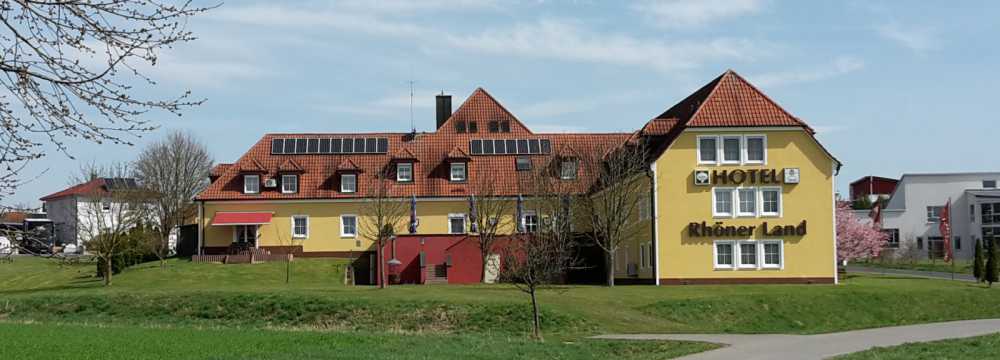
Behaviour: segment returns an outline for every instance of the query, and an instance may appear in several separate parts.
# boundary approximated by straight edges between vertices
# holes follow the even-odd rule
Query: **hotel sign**
[[[716,222],[710,226],[705,221],[699,222],[693,222],[689,223],[686,234],[690,237],[748,237],[753,235],[759,229],[761,237],[790,236],[803,236],[807,234],[807,221],[803,220],[797,225],[769,225],[768,222],[764,222],[759,226],[742,226],[726,225],[722,222]]]
[[[714,185],[731,185],[736,186],[750,184],[754,185],[783,184],[798,184],[800,179],[800,172],[798,168],[785,168],[780,172],[776,169],[749,169],[745,170],[741,169],[723,170],[695,170],[693,176],[695,185],[703,186]]]

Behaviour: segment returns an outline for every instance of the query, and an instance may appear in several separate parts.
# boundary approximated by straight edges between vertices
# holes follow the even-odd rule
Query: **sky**
[[[816,130],[819,140],[845,164],[837,179],[839,191],[846,194],[846,184],[866,174],[891,177],[920,172],[1000,171],[996,106],[1000,92],[1000,46],[1000,2],[702,0],[698,1],[503,1],[495,0],[351,1],[229,1],[186,24],[198,39],[161,52],[157,65],[145,71],[156,83],[155,87],[136,81],[138,96],[172,98],[187,91],[206,102],[177,116],[164,113],[147,114],[160,129],[131,138],[134,147],[69,141],[71,157],[54,151],[27,167],[24,178],[33,178],[3,203],[41,206],[38,198],[66,187],[84,164],[133,160],[143,146],[174,130],[190,131],[206,143],[216,162],[233,162],[264,134],[271,132],[333,132],[408,131],[411,125],[410,83],[413,87],[412,121],[418,131],[434,131],[434,94],[452,94],[455,109],[476,87],[483,87],[535,132],[589,132],[632,131],[728,69],[733,69]]]

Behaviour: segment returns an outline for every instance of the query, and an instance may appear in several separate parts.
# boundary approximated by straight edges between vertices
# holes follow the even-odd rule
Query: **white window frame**
[[[640,193],[639,198],[637,202],[637,216],[640,221],[648,220],[651,219],[651,214],[650,203],[648,193]]]
[[[562,160],[560,163],[560,179],[565,180],[573,180],[577,178],[578,174],[578,163],[574,160]],[[568,166],[572,166],[572,174],[567,174]]]
[[[451,162],[449,169],[449,180],[454,182],[461,181],[466,181],[468,177],[468,170],[467,163],[463,162]],[[461,168],[461,178],[455,176],[457,168]]]
[[[739,135],[724,135],[720,137],[718,144],[718,148],[719,150],[717,155],[719,159],[719,163],[725,165],[737,165],[743,163],[743,152],[745,147],[743,140],[743,136]],[[736,139],[738,143],[737,146],[737,160],[729,160],[725,158],[725,144],[726,140],[731,140]]]
[[[639,245],[639,255],[640,259],[639,264],[641,269],[646,269],[648,260],[647,256],[646,243],[645,245],[644,243]]]
[[[292,215],[291,218],[291,230],[292,238],[299,239],[304,239],[309,237],[310,228],[309,219],[309,215]],[[305,219],[305,234],[296,234],[296,228],[295,223],[297,219]]]
[[[736,212],[736,206],[734,190],[736,188],[728,187],[717,187],[712,189],[712,213],[713,217],[718,218],[732,218]],[[726,213],[719,212],[717,199],[717,195],[720,191],[724,192],[728,192],[730,196],[730,201],[731,207],[730,212]]]
[[[758,251],[760,255],[758,261],[761,269],[784,269],[784,257],[785,253],[783,244],[783,240],[759,240]],[[776,244],[778,245],[779,253],[778,264],[766,264],[766,252],[765,245]]]
[[[720,147],[719,136],[711,135],[701,135],[696,137],[696,156],[698,164],[706,164],[717,165],[721,158],[719,152]],[[702,159],[702,140],[707,138],[713,139],[715,142],[715,160],[708,161]]]
[[[522,230],[527,233],[537,232],[541,223],[541,218],[538,216],[536,211],[532,210],[526,210],[522,212],[520,221]],[[535,224],[534,222],[535,230],[533,231],[529,231],[527,221],[526,221],[529,216],[535,217]]]
[[[340,236],[343,238],[356,238],[358,230],[359,225],[358,216],[355,214],[342,214],[340,217]],[[345,223],[345,218],[354,218],[354,233],[349,233],[345,232],[346,228]]]
[[[281,179],[282,193],[289,194],[298,192],[298,175],[292,174],[281,174]],[[294,188],[290,190],[286,188],[286,185],[290,183],[293,184]],[[292,179],[291,183],[287,179]]]
[[[767,163],[767,136],[762,134],[751,134],[747,135],[744,135],[744,139],[742,141],[742,146],[743,150],[742,152],[743,164],[763,165]],[[757,139],[762,139],[762,160],[750,160],[749,153],[749,139]]]
[[[466,214],[462,213],[448,213],[448,219],[447,226],[448,234],[464,234],[468,233],[468,223],[466,218]],[[452,225],[452,220],[457,219],[462,220],[462,232],[453,232]]]
[[[732,240],[717,240],[713,242],[713,265],[714,269],[719,269],[730,270],[735,269],[738,262],[738,253],[737,248],[736,241]],[[728,244],[732,250],[731,254],[732,258],[732,264],[721,264],[718,262],[719,258],[718,247],[721,244]]]
[[[758,199],[759,209],[759,213],[761,217],[782,217],[783,213],[783,189],[780,187],[761,187],[757,189],[759,194]],[[764,210],[764,192],[776,192],[778,195],[777,199],[778,203],[778,207],[777,212],[768,212]]]
[[[754,187],[739,187],[734,190],[732,198],[734,199],[733,211],[736,215],[736,217],[757,217],[758,213],[758,205],[759,207],[757,189]],[[751,212],[744,212],[741,210],[743,197],[742,191],[749,191],[753,194],[748,195],[754,200]]]
[[[414,173],[413,175],[414,168],[413,163],[405,162],[401,163],[397,163],[396,168],[397,182],[412,182],[414,179]],[[403,176],[405,172],[409,176]],[[408,169],[406,172],[402,171],[404,169]]]
[[[341,193],[357,193],[357,174],[341,174],[340,179],[340,187]],[[354,179],[350,182],[353,184],[353,189],[349,189],[344,185],[348,183],[344,179],[349,178]]]
[[[761,253],[759,244],[757,241],[747,240],[739,240],[735,242],[736,244],[736,267],[739,269],[759,269],[761,261],[760,257],[760,253]],[[753,257],[756,263],[750,265],[744,264],[742,258],[743,254],[742,245],[746,244],[750,244],[754,245],[754,252]]]
[[[926,223],[935,223],[940,221],[940,216],[943,211],[944,206],[926,206]],[[937,209],[937,215],[932,217],[932,209]]]
[[[260,175],[254,174],[245,174],[243,176],[244,186],[244,190],[243,190],[245,194],[256,194],[260,192]],[[253,183],[253,190],[248,186]],[[253,179],[252,181],[249,179]]]
[[[232,243],[237,243],[239,238],[240,229],[246,229],[252,226],[254,227],[254,238],[255,248],[259,248],[259,239],[260,225],[254,224],[250,225],[237,225],[233,226],[232,237]]]

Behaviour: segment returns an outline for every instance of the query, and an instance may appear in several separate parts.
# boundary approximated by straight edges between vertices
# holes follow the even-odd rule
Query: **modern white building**
[[[42,197],[43,206],[53,224],[54,237],[56,245],[75,245],[79,247],[90,238],[92,232],[102,224],[109,224],[115,221],[114,215],[122,205],[114,202],[111,192],[123,189],[136,189],[137,185],[135,179],[125,178],[96,178],[86,182],[75,185],[61,191]]]
[[[1000,190],[997,185],[1000,180],[1000,172],[903,174],[886,207],[882,212],[882,229],[890,235],[890,253],[895,257],[926,258],[930,257],[941,258],[944,253],[944,242],[939,229],[941,211],[951,199],[952,246],[956,260],[971,259],[974,255],[974,244],[977,239],[1000,239]]]

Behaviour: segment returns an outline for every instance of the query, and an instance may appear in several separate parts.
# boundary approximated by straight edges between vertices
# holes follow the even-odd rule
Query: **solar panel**
[[[319,153],[323,154],[327,154],[331,153],[331,139],[325,138],[327,139],[320,139],[319,142]]]
[[[319,139],[313,138],[312,139],[308,139],[307,153],[311,154],[315,154],[319,152]]]
[[[272,139],[271,150],[272,154],[379,154],[387,153],[389,149],[389,138],[380,138],[372,137],[370,138],[304,138]]]
[[[529,153],[532,154],[538,154],[540,153],[540,149],[539,140],[535,139],[531,139],[533,140],[529,140]]]
[[[471,144],[470,147],[471,153],[475,155],[479,155],[482,154],[483,149],[482,148],[482,144],[483,140],[471,140]]]
[[[378,146],[377,147],[376,152],[381,153],[387,153],[388,151],[388,139],[386,138],[378,138],[377,141]]]
[[[494,143],[495,153],[498,154],[508,154],[506,147],[506,142],[503,140],[495,140]]]
[[[282,154],[284,151],[284,139],[273,139],[272,142],[272,151],[271,149],[272,154]]]

